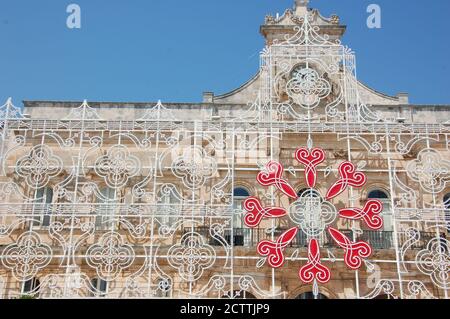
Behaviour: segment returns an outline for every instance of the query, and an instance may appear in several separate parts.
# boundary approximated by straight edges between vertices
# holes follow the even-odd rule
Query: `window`
[[[307,196],[320,198],[321,197],[320,193],[316,190],[311,188],[306,188],[301,190],[297,193],[298,197],[302,197]]]
[[[450,222],[450,193],[444,196],[444,200],[445,214],[445,219],[449,224]],[[449,230],[450,232],[450,229]]]
[[[447,193],[444,197],[444,205],[446,210],[450,210],[450,192],[448,195]]]
[[[445,218],[447,226],[447,231],[450,232],[450,193],[449,193],[445,195],[443,200],[444,204],[444,210]]]
[[[177,219],[176,215],[181,214],[181,203],[180,199],[176,195],[176,191],[174,186],[170,186],[172,187],[163,191],[158,200],[158,207],[157,218],[161,225],[171,226],[175,223]]]
[[[317,296],[318,297],[315,297],[313,292],[306,292],[297,296],[295,299],[305,300],[318,299],[318,300],[329,299],[324,295],[319,293]]]
[[[389,197],[384,191],[380,190],[374,190],[370,192],[368,197],[369,199],[373,199],[388,200],[389,198]]]
[[[383,220],[383,228],[381,232],[371,233],[370,236],[371,236],[370,241],[372,245],[375,249],[389,249],[393,247],[393,216],[391,208],[391,202],[388,193],[382,190],[376,189],[378,190],[372,190],[368,195],[368,199],[377,199],[382,202],[383,206],[382,216]]]
[[[314,189],[310,188],[306,188],[299,191],[297,195],[301,198],[302,202],[305,206],[305,210],[312,213],[305,214],[304,219],[305,217],[305,223],[309,225],[319,225],[322,223],[320,215],[315,213],[317,209],[321,207],[323,200],[319,193]],[[301,235],[296,236],[302,236]],[[301,233],[303,232],[298,232]]]
[[[91,297],[106,297],[107,293],[108,283],[105,281],[101,279],[97,278],[93,278],[91,281],[92,288]]]
[[[97,207],[96,228],[102,230],[106,230],[110,229],[113,225],[114,221],[112,220],[115,214],[114,213],[117,208],[116,205],[116,192],[114,189],[107,187],[100,189],[101,196],[97,198]]]
[[[374,190],[370,192],[369,191],[368,199],[377,199],[381,201],[383,205],[383,211],[384,231],[393,231],[393,226],[391,206],[391,202],[387,193],[381,190]]]
[[[304,200],[308,208],[314,211],[314,207],[321,206],[318,204],[323,202],[323,199],[318,191],[312,188],[304,188],[297,193],[297,195],[300,199]],[[296,239],[297,243],[301,247],[308,247],[309,242],[307,234],[301,231],[297,233]],[[315,214],[305,214],[304,219],[305,217],[305,222],[311,225],[317,225],[321,223],[319,215]],[[321,244],[327,240],[322,236],[318,238]]]
[[[23,283],[22,290],[22,294],[25,295],[37,295],[39,291],[40,287],[40,282],[37,278],[33,278]]]
[[[393,231],[393,223],[392,218],[391,203],[389,197],[387,193],[381,190],[374,190],[368,193],[368,199],[376,199],[380,200],[383,204],[383,210],[382,214],[383,214],[384,227],[383,231]]]
[[[233,242],[234,246],[250,246],[251,238],[251,230],[246,228],[244,222],[244,214],[242,213],[243,209],[242,205],[245,200],[250,197],[250,193],[246,188],[238,187],[233,190],[233,226]],[[228,237],[231,241],[231,234],[225,237]]]
[[[249,197],[250,197],[250,194],[248,190],[244,188],[235,188],[233,192],[233,198],[234,196],[233,205],[233,210],[237,211],[238,210],[243,210],[242,205],[245,200]],[[244,226],[243,217],[242,219],[242,214],[234,214],[234,217],[233,222],[234,228],[243,228]]]
[[[51,205],[53,202],[53,189],[49,187],[41,188],[35,191],[35,202],[36,204],[34,209],[36,209],[35,214],[39,215],[33,223],[33,226],[40,227],[47,227],[50,225],[52,208]]]

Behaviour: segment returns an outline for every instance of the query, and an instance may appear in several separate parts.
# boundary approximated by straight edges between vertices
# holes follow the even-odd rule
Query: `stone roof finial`
[[[295,0],[295,11],[297,16],[306,14],[308,9],[309,1],[310,0]]]
[[[307,7],[309,3],[309,0],[295,0],[296,6],[303,6]]]

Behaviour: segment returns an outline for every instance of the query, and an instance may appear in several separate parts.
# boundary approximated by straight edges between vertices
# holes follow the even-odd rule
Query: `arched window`
[[[41,188],[35,191],[35,202],[36,204],[34,209],[34,213],[40,215],[34,220],[33,226],[40,227],[47,227],[50,225],[52,208],[51,205],[53,202],[53,189],[49,187]]]
[[[318,299],[318,300],[329,299],[324,295],[319,293],[317,296],[316,295],[315,297],[313,292],[306,292],[297,296],[295,299],[305,300]]]
[[[445,214],[445,220],[450,223],[450,193],[444,196],[444,200]],[[450,229],[449,230],[450,232]]]
[[[316,190],[311,188],[305,188],[301,190],[296,194],[300,197],[308,196],[311,197],[315,197],[319,198],[321,197],[320,193]]]
[[[369,192],[368,197],[368,199],[376,199],[380,200],[383,204],[383,213],[384,227],[384,231],[393,231],[392,215],[391,206],[391,202],[389,198],[389,196],[385,191],[378,189]]]
[[[388,193],[380,189],[376,189],[369,192],[368,199],[376,199],[382,202],[383,206],[383,210],[382,214],[383,220],[383,228],[381,232],[367,233],[372,238],[368,238],[371,243],[375,249],[391,249],[393,246],[393,216],[391,208],[391,202]]]
[[[324,202],[319,192],[312,188],[303,188],[297,193],[298,197],[304,200],[312,205],[316,204],[318,202]],[[308,241],[308,236],[305,232],[301,231],[297,233],[297,239],[296,237],[297,244],[301,247],[308,247],[309,239]],[[320,217],[314,214],[306,214],[305,217],[307,223],[315,224],[319,221],[316,219]],[[323,241],[325,239],[321,238],[319,240]]]
[[[369,193],[368,197],[369,199],[373,199],[388,200],[389,198],[389,197],[386,192],[385,192],[382,190],[376,189],[378,190],[373,190]]]
[[[235,198],[246,198],[250,196],[249,191],[245,188],[239,187],[234,189],[233,194]]]
[[[91,291],[91,297],[105,297],[107,294],[108,283],[105,281],[101,279],[97,278],[93,278],[91,281],[92,289],[94,291]]]
[[[22,294],[25,295],[30,295],[37,296],[39,292],[40,286],[40,282],[37,278],[33,278],[23,283],[22,290]]]
[[[251,239],[251,230],[245,227],[244,220],[244,215],[242,212],[243,208],[242,205],[245,200],[250,196],[250,192],[246,188],[238,187],[233,190],[233,212],[234,210],[233,219],[233,242],[234,246],[243,246],[250,245]],[[229,241],[231,241],[231,233],[226,237],[229,237]]]
[[[244,188],[240,187],[234,189],[233,194],[233,209],[236,210],[241,210],[243,202],[249,197],[250,197],[250,194],[248,190]],[[234,217],[234,223],[233,223],[235,228],[241,228],[244,226],[242,216],[239,214],[235,214]]]

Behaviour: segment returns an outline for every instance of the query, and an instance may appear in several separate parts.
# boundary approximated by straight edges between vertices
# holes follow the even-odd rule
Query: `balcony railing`
[[[244,228],[237,228],[225,231],[224,237],[228,244],[238,247],[256,247],[261,240],[271,240],[271,234],[267,232],[267,229],[255,228],[256,229]],[[378,231],[364,230],[361,235],[356,236],[356,240],[362,240],[367,242],[376,250],[390,250],[395,248],[394,243],[394,235],[392,231]],[[420,232],[421,239],[408,249],[420,250],[425,248],[430,239],[434,238],[437,234],[433,233]],[[289,248],[308,248],[308,239],[306,235],[300,231],[291,243]],[[204,236],[209,244],[213,246],[219,246],[222,244],[210,235],[209,227],[200,227],[193,230]],[[318,239],[321,247],[328,248],[338,248],[338,246],[331,237],[329,233],[326,232]],[[353,240],[354,232],[350,230],[339,230],[346,236]],[[279,228],[274,231],[274,238],[276,238],[288,229]],[[399,235],[399,248],[407,240],[405,234]],[[185,232],[190,231],[189,227]]]

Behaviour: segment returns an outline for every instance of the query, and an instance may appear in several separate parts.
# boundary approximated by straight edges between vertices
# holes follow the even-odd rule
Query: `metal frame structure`
[[[265,48],[261,55],[261,91],[246,112],[236,117],[197,121],[180,119],[160,102],[156,106],[146,109],[138,119],[113,121],[100,118],[101,110],[92,108],[85,102],[62,120],[27,118],[9,100],[0,109],[0,297],[11,298],[26,294],[41,298],[293,298],[297,291],[309,289],[298,280],[296,269],[309,260],[301,237],[288,249],[286,269],[270,269],[253,246],[260,239],[274,239],[291,221],[271,221],[261,225],[262,230],[239,229],[233,225],[236,215],[244,216],[243,209],[233,208],[235,187],[244,187],[273,205],[290,205],[274,188],[265,189],[255,185],[255,177],[268,161],[277,160],[285,165],[287,177],[301,189],[303,168],[290,160],[296,147],[322,147],[330,159],[318,168],[320,179],[319,189],[326,189],[337,176],[337,166],[341,160],[354,161],[373,183],[362,190],[351,189],[333,203],[359,206],[371,188],[382,186],[389,195],[391,210],[385,213],[392,221],[393,228],[386,247],[382,231],[367,237],[373,244],[381,237],[380,249],[357,271],[344,270],[341,252],[321,238],[321,242],[328,255],[322,259],[343,280],[335,277],[329,284],[314,291],[332,298],[374,298],[382,296],[397,298],[449,298],[450,242],[442,236],[449,232],[450,220],[444,200],[450,181],[450,124],[398,123],[384,119],[361,101],[357,85],[355,56],[349,48],[336,41],[332,41],[311,23],[312,13],[308,12],[292,35]],[[345,226],[354,239],[370,234],[357,221]]]

